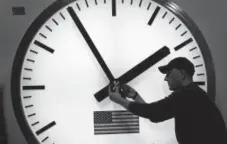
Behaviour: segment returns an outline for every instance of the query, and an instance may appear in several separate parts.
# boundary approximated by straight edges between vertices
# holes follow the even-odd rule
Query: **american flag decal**
[[[125,111],[94,111],[94,133],[95,135],[106,134],[118,134],[139,133],[139,117],[135,115],[134,116],[131,112]]]

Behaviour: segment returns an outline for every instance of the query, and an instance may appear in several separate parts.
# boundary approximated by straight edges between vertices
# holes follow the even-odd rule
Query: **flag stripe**
[[[127,125],[124,123],[115,123],[113,124],[105,124],[99,125],[101,124],[96,124],[95,123],[94,128],[101,127],[118,127],[122,125],[123,126]],[[132,123],[128,126],[139,126],[139,124],[137,123]]]
[[[121,112],[112,112],[112,115],[135,115],[133,113],[129,113]]]
[[[112,120],[134,120],[132,121],[137,120],[140,118],[129,118],[125,117],[127,118],[121,117],[123,118],[112,118]]]
[[[109,111],[107,112],[117,113],[131,113],[131,112],[123,110],[119,110],[117,111]],[[105,112],[107,111],[98,111],[101,112]]]
[[[131,129],[139,129],[139,126],[125,126],[123,127],[98,127],[95,129],[96,131],[103,130],[118,130]]]
[[[95,135],[102,134],[119,134],[132,133],[139,133],[139,130],[122,130],[120,131],[101,131],[95,132]]]
[[[139,120],[137,119],[119,119],[121,120],[117,119],[112,119],[113,122],[120,122],[121,123],[126,122],[124,123],[136,122]]]
[[[139,121],[137,120],[133,120],[129,121],[130,120],[126,121],[114,121],[114,123],[97,123],[97,124],[101,125],[108,124],[106,125],[110,124],[114,124],[117,123],[115,124],[119,123],[118,124],[124,123],[126,126],[126,124],[129,125],[133,123],[139,123]]]
[[[96,132],[101,131],[128,131],[139,130],[139,128],[120,128],[118,129],[97,129]]]
[[[112,118],[138,118],[138,116],[137,116],[129,115],[131,116],[126,115],[122,115],[116,116],[117,115],[112,115]]]

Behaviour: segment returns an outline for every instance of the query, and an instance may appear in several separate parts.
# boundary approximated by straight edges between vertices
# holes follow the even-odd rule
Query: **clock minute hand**
[[[89,35],[81,22],[79,18],[75,12],[72,7],[68,7],[67,10],[72,18],[74,22],[78,28],[80,32],[83,36],[85,40],[89,46],[89,47],[99,63],[109,80],[109,81],[113,81],[114,79],[114,78],[111,72],[104,61],[97,49],[95,45]]]
[[[170,54],[170,51],[168,47],[165,46],[153,54],[137,65],[124,74],[120,77],[118,79],[119,82],[122,83],[127,83],[132,80],[136,77],[141,74],[152,66],[154,65],[161,60]],[[108,96],[108,85],[101,90],[95,94],[95,97],[98,102],[100,102]]]

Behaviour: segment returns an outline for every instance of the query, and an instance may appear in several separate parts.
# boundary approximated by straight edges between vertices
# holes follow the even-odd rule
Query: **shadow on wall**
[[[0,144],[7,144],[7,139],[5,127],[5,121],[3,111],[3,87],[4,86],[0,85]]]

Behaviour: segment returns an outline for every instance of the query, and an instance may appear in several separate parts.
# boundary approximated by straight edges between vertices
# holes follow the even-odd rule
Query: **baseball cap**
[[[190,76],[193,76],[195,72],[194,64],[186,58],[184,57],[178,57],[173,59],[166,65],[158,67],[160,72],[164,74],[168,73],[168,72],[174,68],[178,69],[182,69],[186,71]]]

